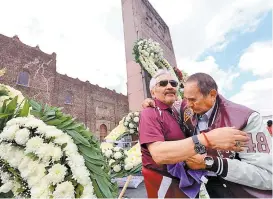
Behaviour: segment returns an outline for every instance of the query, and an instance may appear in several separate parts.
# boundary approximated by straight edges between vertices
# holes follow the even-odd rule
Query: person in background
[[[267,129],[271,136],[272,136],[272,120],[268,120],[267,123]]]

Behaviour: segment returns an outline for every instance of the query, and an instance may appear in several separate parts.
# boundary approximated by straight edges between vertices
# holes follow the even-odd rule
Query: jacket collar
[[[162,110],[168,110],[166,109],[170,110],[173,108],[168,105],[164,103],[157,99],[154,99],[156,107],[158,107]]]

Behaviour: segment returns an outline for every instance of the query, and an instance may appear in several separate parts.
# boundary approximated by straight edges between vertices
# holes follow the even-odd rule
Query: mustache
[[[176,91],[172,89],[169,89],[164,92],[165,95],[170,94],[176,94]]]

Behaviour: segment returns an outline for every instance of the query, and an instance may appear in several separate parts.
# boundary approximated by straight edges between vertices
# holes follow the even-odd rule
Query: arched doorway
[[[107,135],[107,126],[105,124],[101,124],[100,127],[100,141],[104,141],[103,140]]]

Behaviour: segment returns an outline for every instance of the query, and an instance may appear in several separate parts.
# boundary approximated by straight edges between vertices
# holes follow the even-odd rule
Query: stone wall
[[[54,87],[54,81],[56,74],[56,54],[49,55],[44,53],[37,47],[31,47],[26,45],[21,42],[17,36],[11,38],[1,35],[0,36],[0,67],[6,67],[7,71],[6,74],[2,77],[2,81],[7,84],[16,88],[17,89],[22,91],[26,96],[44,103],[51,103],[53,87]],[[30,77],[28,86],[19,85],[17,84],[18,78],[19,73],[23,71],[28,72]]]
[[[93,132],[99,137],[100,125],[106,125],[108,133],[115,127],[122,118],[124,116],[129,113],[128,97],[105,88],[102,88],[97,85],[93,85],[87,81],[85,82],[60,74],[56,72],[56,54],[49,55],[43,52],[37,47],[31,47],[22,43],[17,36],[10,38],[0,34],[0,69],[6,66],[7,72],[0,80],[0,82],[12,86],[21,91],[25,95],[40,102],[49,104],[55,106],[64,107],[64,112],[72,115],[82,122],[86,124],[90,129]],[[19,73],[23,71],[29,72],[29,85],[18,85],[17,81]]]

